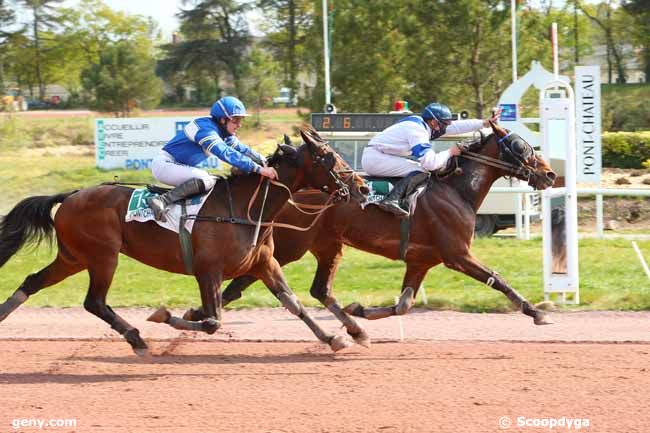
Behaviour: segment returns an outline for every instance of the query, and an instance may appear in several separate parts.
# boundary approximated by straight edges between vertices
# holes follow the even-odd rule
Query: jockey
[[[429,175],[428,171],[436,170],[444,166],[449,158],[460,155],[460,149],[454,146],[448,150],[436,153],[429,142],[438,138],[445,134],[460,134],[475,131],[488,126],[490,120],[494,121],[498,120],[499,112],[489,119],[469,119],[452,121],[452,111],[445,105],[434,102],[426,106],[420,115],[412,115],[404,118],[372,138],[363,152],[362,166],[367,175],[386,177],[405,177],[397,183],[386,198],[377,204],[382,209],[402,217],[408,216],[409,212],[400,206],[400,201],[407,191],[411,191]]]
[[[216,184],[216,178],[204,170],[196,167],[211,155],[213,155],[246,173],[256,173],[272,179],[277,179],[277,173],[274,168],[265,166],[267,160],[258,153],[242,143],[237,139],[236,134],[241,125],[242,118],[248,116],[242,102],[233,96],[226,96],[216,101],[210,111],[210,117],[203,117],[195,119],[188,124],[171,139],[153,160],[151,168],[153,176],[160,182],[176,187],[163,195],[152,197],[146,200],[153,211],[156,220],[166,222],[165,208],[172,203],[194,195],[208,191]]]

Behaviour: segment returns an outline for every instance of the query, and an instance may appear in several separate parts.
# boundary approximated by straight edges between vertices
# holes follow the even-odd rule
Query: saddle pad
[[[392,177],[390,178],[365,178],[366,183],[370,191],[367,196],[366,202],[361,205],[364,210],[366,206],[378,203],[384,199],[390,192],[393,188],[395,183],[402,179]],[[406,199],[409,204],[410,215],[414,213],[418,197],[419,197],[426,188],[426,184],[422,184],[408,197]]]
[[[136,221],[141,222],[145,222],[154,220],[158,225],[164,228],[178,233],[182,211],[180,202],[170,205],[166,214],[167,220],[166,222],[155,221],[153,212],[146,202],[146,198],[157,195],[144,188],[134,190],[130,198],[125,218],[125,222]],[[199,196],[195,196],[185,200],[186,206],[186,215],[197,215],[209,195],[211,191]],[[185,226],[187,230],[191,233],[195,221],[191,219],[186,221]]]

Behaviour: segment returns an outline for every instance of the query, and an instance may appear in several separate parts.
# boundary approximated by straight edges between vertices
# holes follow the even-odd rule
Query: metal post
[[[516,196],[515,218],[516,236],[517,239],[523,239],[522,224],[522,219],[523,193],[517,193]]]
[[[596,194],[596,224],[597,234],[599,238],[604,238],[604,229],[603,206],[603,194]]]
[[[552,49],[553,59],[553,67],[554,79],[559,81],[559,65],[558,48],[557,27],[557,23],[553,21],[551,28]]]
[[[322,0],[323,26],[324,54],[325,82],[325,100],[326,104],[331,104],[330,72],[330,61],[329,52],[328,21],[327,0]]]

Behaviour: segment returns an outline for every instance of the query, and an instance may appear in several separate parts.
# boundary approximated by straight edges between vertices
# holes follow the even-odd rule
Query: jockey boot
[[[152,210],[157,221],[166,222],[167,220],[165,215],[166,211],[166,207],[173,203],[189,197],[195,195],[204,193],[206,190],[203,180],[198,178],[194,178],[184,182],[166,193],[158,196],[154,196],[147,199],[148,204]]]
[[[403,199],[407,198],[410,194],[414,192],[417,186],[429,176],[429,172],[412,172],[397,182],[394,187],[386,197],[381,201],[376,204],[383,210],[400,217],[407,217],[409,214],[408,204]]]

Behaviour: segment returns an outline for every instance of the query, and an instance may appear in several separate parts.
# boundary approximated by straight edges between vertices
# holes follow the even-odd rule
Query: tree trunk
[[[40,20],[37,6],[33,6],[33,11],[34,16],[33,29],[34,43],[36,58],[35,66],[36,70],[36,77],[38,82],[39,92],[39,99],[44,101],[45,95],[45,84],[43,80],[42,73],[42,64],[40,42],[40,36],[38,28]]]
[[[484,103],[481,85],[480,72],[480,45],[482,29],[481,27],[481,23],[478,18],[474,26],[473,43],[471,53],[470,67],[471,71],[471,83],[475,96],[475,107],[478,118],[483,118]]]
[[[296,38],[297,31],[296,26],[296,7],[295,0],[289,0],[288,3],[289,20],[288,25],[289,35],[288,58],[289,56],[289,87],[290,91],[289,96],[289,101],[292,101],[296,92],[296,82],[297,84],[296,75],[296,59],[295,48],[297,43]]]

